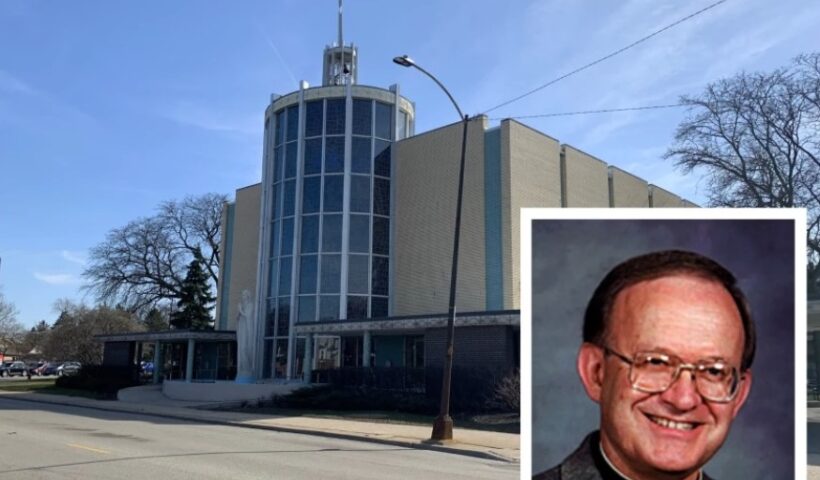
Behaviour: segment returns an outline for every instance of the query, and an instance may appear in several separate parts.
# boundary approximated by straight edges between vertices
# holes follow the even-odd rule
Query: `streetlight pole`
[[[414,67],[429,77],[441,88],[451,101],[458,113],[463,125],[463,131],[458,185],[456,215],[455,222],[448,312],[447,337],[443,373],[441,399],[439,415],[434,422],[431,440],[452,440],[453,421],[449,414],[454,344],[454,336],[456,309],[456,293],[461,219],[466,151],[466,146],[469,116],[464,114],[450,93],[436,77],[418,65],[409,56],[405,55],[393,59],[394,63],[406,67]]]

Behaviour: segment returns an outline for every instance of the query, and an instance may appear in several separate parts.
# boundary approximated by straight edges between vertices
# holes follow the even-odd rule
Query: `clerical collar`
[[[603,448],[601,441],[598,441],[598,447],[600,452],[603,459],[606,463],[613,471],[616,474],[625,480],[632,480],[632,479],[620,471],[610,460],[607,456]],[[703,474],[702,470],[699,470],[697,480],[703,480]]]

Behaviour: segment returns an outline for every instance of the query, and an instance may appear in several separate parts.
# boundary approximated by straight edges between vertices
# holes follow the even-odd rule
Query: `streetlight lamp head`
[[[393,59],[393,62],[404,67],[410,67],[415,65],[415,63],[409,56],[405,55],[401,56],[398,56]]]

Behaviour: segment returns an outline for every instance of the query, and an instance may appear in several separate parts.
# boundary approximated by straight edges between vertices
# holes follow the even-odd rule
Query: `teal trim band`
[[[219,286],[220,290],[220,317],[217,322],[217,329],[222,330],[227,329],[228,321],[229,300],[230,288],[231,262],[232,256],[235,215],[235,204],[232,203],[227,205],[226,218],[226,228],[224,233],[225,237],[225,252],[221,252],[223,261],[221,276],[223,284]]]
[[[485,278],[486,300],[486,307],[488,311],[503,309],[503,272],[502,227],[501,156],[501,132],[499,127],[485,132],[484,141],[484,183],[485,205],[485,257],[486,273]]]

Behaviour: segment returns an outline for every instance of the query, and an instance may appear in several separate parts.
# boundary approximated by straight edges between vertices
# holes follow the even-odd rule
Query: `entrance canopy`
[[[195,330],[171,330],[154,332],[136,332],[95,336],[104,343],[104,365],[139,365],[143,358],[143,343],[153,344],[153,383],[159,383],[160,379],[170,380],[199,381],[234,380],[236,373],[236,332],[223,330],[219,331]]]
[[[144,332],[136,332],[94,336],[99,340],[105,342],[121,342],[126,341],[131,342],[182,341],[190,339],[197,340],[209,340],[213,341],[228,340],[236,340],[236,332],[227,330],[170,330],[166,331]]]

